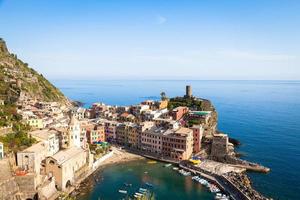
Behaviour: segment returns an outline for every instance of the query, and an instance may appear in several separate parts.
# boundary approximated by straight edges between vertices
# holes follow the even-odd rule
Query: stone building
[[[227,155],[229,150],[229,139],[227,134],[224,134],[220,133],[218,134],[214,134],[212,141],[211,152],[211,156],[214,158],[221,158]]]
[[[38,143],[37,143],[26,149],[21,152],[18,152],[17,155],[17,165],[20,169],[25,170],[28,172],[34,173],[36,174],[40,174],[42,170],[41,171],[42,167],[41,164],[44,159],[49,155],[47,142],[46,143],[42,141]]]
[[[59,190],[65,191],[78,180],[79,177],[87,170],[88,164],[88,152],[87,152],[81,148],[79,148],[75,146],[71,147],[71,148],[60,151],[56,154],[47,158],[46,161],[46,172],[49,177],[55,177],[55,181],[56,185]]]

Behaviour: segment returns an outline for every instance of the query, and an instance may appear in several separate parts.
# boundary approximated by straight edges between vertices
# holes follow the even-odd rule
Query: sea
[[[181,96],[185,94],[185,85],[191,85],[194,96],[211,100],[218,112],[218,129],[239,140],[241,144],[236,150],[242,154],[244,159],[259,163],[272,169],[268,174],[254,173],[248,173],[252,181],[254,188],[266,196],[275,199],[287,199],[300,200],[300,81],[219,81],[185,80],[100,80],[53,80],[54,85],[60,89],[70,99],[83,102],[85,107],[89,107],[92,103],[97,102],[114,105],[128,105],[135,104],[148,99],[158,100],[162,91],[169,97]],[[130,191],[134,192],[138,187],[142,187],[145,181],[149,180],[154,183],[153,192],[156,199],[213,199],[212,195],[204,188],[190,179],[179,175],[170,168],[164,168],[160,162],[153,165],[140,161],[136,161],[120,165],[111,166],[98,172],[102,179],[82,198],[95,200],[102,199],[123,199],[118,190],[126,181],[133,184]]]

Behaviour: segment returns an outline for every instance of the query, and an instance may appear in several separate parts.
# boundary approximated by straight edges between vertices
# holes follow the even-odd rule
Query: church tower
[[[69,147],[71,147],[75,146],[80,148],[81,147],[80,136],[80,132],[81,132],[80,128],[80,124],[78,120],[73,116],[72,116],[69,124],[68,131],[69,143]]]

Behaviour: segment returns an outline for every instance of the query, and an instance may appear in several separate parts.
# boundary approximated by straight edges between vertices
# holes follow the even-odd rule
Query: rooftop
[[[179,134],[183,136],[187,135],[192,132],[192,130],[188,128],[182,127],[179,128],[179,129],[174,132],[177,134]]]
[[[58,133],[56,130],[44,129],[42,130],[36,130],[29,133],[32,136],[39,139],[40,140],[47,140],[50,138],[48,137]]]
[[[40,142],[36,144],[35,144],[30,147],[29,147],[21,152],[25,152],[24,153],[26,152],[31,153],[39,153],[43,152],[46,148],[46,144],[44,142]]]
[[[72,158],[76,157],[77,154],[77,156],[79,155],[80,157],[80,153],[84,152],[84,150],[80,148],[76,147],[71,147],[71,148],[64,150],[60,151],[54,155],[50,157],[56,160],[59,166],[60,165],[64,163]]]

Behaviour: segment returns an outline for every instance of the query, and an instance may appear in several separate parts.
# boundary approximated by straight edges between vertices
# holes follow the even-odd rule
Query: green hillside
[[[27,63],[25,63],[19,59],[17,57],[15,54],[11,54],[8,50],[6,44],[4,40],[0,38],[0,99],[4,100],[8,103],[15,103],[21,95],[25,95],[43,101],[56,101],[60,102],[64,104],[68,102],[67,98],[54,86],[46,79],[40,74],[33,69],[29,67]]]

